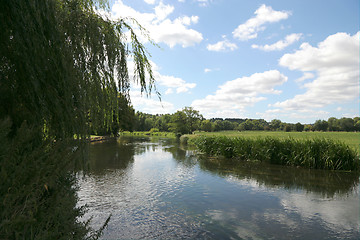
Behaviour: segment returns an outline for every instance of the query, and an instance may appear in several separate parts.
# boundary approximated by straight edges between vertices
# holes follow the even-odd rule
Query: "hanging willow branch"
[[[155,81],[149,59],[150,55],[141,43],[130,24],[134,24],[146,38],[150,38],[148,34],[135,20],[127,18],[114,21],[99,14],[99,9],[108,9],[107,1],[75,0],[66,1],[56,0],[43,1],[39,0],[30,1],[5,1],[2,7],[0,18],[1,25],[0,38],[1,63],[0,70],[0,96],[1,101],[0,112],[1,116],[9,116],[13,124],[12,128],[14,132],[25,120],[30,124],[38,125],[42,129],[45,124],[49,135],[59,138],[70,137],[74,134],[87,135],[89,124],[96,124],[110,126],[116,108],[119,92],[128,98],[131,80],[141,85],[141,91],[148,95],[154,90],[160,96],[155,87]],[[130,58],[134,63],[134,79],[130,79],[127,62]],[[129,31],[132,39],[127,39],[125,33]]]
[[[73,141],[74,135],[83,140],[87,137],[91,128],[111,128],[113,121],[119,119],[119,112],[126,113],[126,111],[119,111],[120,103],[127,105],[129,99],[130,79],[127,61],[132,59],[135,65],[134,80],[141,85],[141,90],[147,94],[155,89],[155,81],[149,60],[150,56],[127,21],[134,22],[128,19],[113,21],[98,14],[101,10],[108,9],[107,1],[79,0],[4,0],[0,5],[0,180],[0,239],[97,239],[101,234],[102,228],[92,234],[87,222],[83,223],[78,220],[84,213],[84,209],[77,207],[77,195],[74,187],[76,180],[75,175],[70,172],[70,163],[75,163],[83,152],[82,145]],[[130,39],[125,38],[130,30]],[[142,27],[134,26],[144,32]]]

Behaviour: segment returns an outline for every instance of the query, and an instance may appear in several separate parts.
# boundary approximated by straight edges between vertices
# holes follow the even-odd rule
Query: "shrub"
[[[159,132],[159,129],[157,128],[151,128],[149,132],[152,133],[157,132],[155,133]]]

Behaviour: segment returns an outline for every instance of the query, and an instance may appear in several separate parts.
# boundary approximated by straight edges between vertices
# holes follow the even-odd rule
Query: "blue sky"
[[[111,3],[112,18],[133,17],[149,31],[151,37],[160,47],[151,46],[144,37],[143,42],[150,52],[158,89],[162,96],[161,104],[154,93],[151,98],[141,97],[139,88],[134,84],[131,91],[131,99],[135,110],[151,113],[172,113],[186,106],[192,106],[207,118],[220,117],[265,119],[269,121],[276,118],[286,122],[312,123],[319,119],[350,117],[359,116],[359,0],[273,0],[171,0],[116,0]]]

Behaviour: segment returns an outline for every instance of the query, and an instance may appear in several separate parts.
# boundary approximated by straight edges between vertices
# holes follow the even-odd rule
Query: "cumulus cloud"
[[[255,16],[252,18],[248,19],[245,23],[238,26],[233,32],[233,37],[243,41],[256,38],[259,31],[263,31],[265,28],[264,24],[268,23],[272,23],[277,22],[281,20],[286,19],[289,17],[290,13],[286,11],[277,11],[273,10],[270,6],[265,6],[267,5],[263,4],[255,11]]]
[[[277,42],[273,44],[269,45],[267,44],[263,46],[254,44],[250,47],[257,49],[259,49],[265,51],[277,51],[282,50],[288,46],[299,40],[302,35],[301,33],[296,33],[288,35],[287,35],[284,40],[280,40]]]
[[[186,25],[191,25],[192,23],[196,24],[198,22],[199,18],[198,16],[190,16],[192,17],[186,16],[182,16],[184,17],[180,17],[174,20],[176,21],[173,22],[178,23],[180,23]]]
[[[289,54],[285,54],[279,61],[279,65],[287,67],[291,70],[299,70],[304,72],[304,77],[309,72],[313,71],[317,74],[314,80],[303,85],[307,89],[305,93],[297,95],[294,98],[273,104],[274,107],[283,108],[289,110],[299,110],[313,108],[321,108],[330,104],[347,102],[359,98],[359,32],[352,36],[345,33],[337,33],[328,37],[315,48],[308,43],[303,43],[295,53]]]
[[[165,92],[166,95],[174,93],[174,89],[177,93],[183,93],[187,92],[191,89],[196,87],[196,83],[189,83],[182,79],[178,77],[166,75],[164,75],[160,73],[160,69],[158,65],[151,61],[150,62],[152,66],[153,74],[153,75],[156,81],[156,85],[166,87],[167,89]],[[133,61],[128,61],[127,66],[128,64],[129,74],[130,78],[133,79],[134,64]],[[140,85],[135,83],[135,85],[133,85],[133,88],[138,89],[140,89]]]
[[[152,38],[157,42],[163,42],[171,48],[178,44],[185,48],[191,46],[195,45],[196,43],[200,43],[203,39],[202,34],[197,31],[193,29],[189,29],[180,21],[173,21],[166,19],[159,24],[152,26],[148,28],[151,33]]]
[[[303,76],[295,80],[295,82],[302,82],[308,79],[311,79],[315,77],[315,75],[313,73],[309,72],[304,72]]]
[[[169,19],[169,15],[173,14],[174,8],[172,5],[164,4],[161,0],[158,5],[154,7],[154,12],[148,13],[142,13],[124,4],[121,0],[117,0],[112,7],[112,18],[118,19],[119,18],[131,17],[135,19],[144,27],[148,30],[152,39],[157,43],[163,42],[172,48],[176,45],[180,45],[183,47],[189,47],[201,42],[204,39],[201,33],[193,29],[189,28],[189,26],[198,22],[199,18],[198,16],[183,16],[173,20]],[[146,0],[147,3],[151,4],[155,4],[156,1]],[[146,42],[146,39],[142,40]]]
[[[222,41],[220,41],[214,44],[209,44],[207,45],[207,49],[210,51],[224,51],[228,50],[233,51],[237,49],[238,48],[236,44],[234,43],[229,42],[226,38],[226,36],[222,36],[224,40]]]
[[[144,0],[147,4],[151,4],[151,5],[155,4],[155,0]]]
[[[174,107],[172,103],[164,101],[159,102],[159,99],[156,99],[148,98],[142,95],[140,91],[132,90],[131,89],[130,94],[131,102],[135,109],[141,109],[142,112],[144,112],[152,114],[165,114],[174,111]]]
[[[182,93],[187,92],[191,89],[197,86],[196,85],[195,83],[188,83],[184,80],[180,78],[172,76],[162,75],[158,73],[156,75],[157,82],[158,84],[169,88],[170,90],[167,91],[168,94],[173,92],[172,89],[176,89],[176,93]]]
[[[160,4],[154,8],[155,12],[156,19],[155,22],[160,22],[166,18],[170,14],[174,11],[174,7],[170,5],[166,5],[161,2],[160,3]]]
[[[261,73],[256,73],[248,77],[237,78],[236,80],[228,81],[225,84],[221,85],[214,95],[207,95],[204,99],[194,100],[191,106],[208,116],[213,114],[215,112],[229,111],[233,112],[243,111],[246,106],[250,106],[257,102],[265,100],[266,98],[259,95],[264,94],[279,94],[282,92],[274,89],[274,87],[282,84],[287,81],[287,77],[276,70],[272,70]]]

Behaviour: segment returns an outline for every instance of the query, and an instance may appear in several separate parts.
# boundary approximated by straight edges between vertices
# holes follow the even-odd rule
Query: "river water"
[[[310,170],[254,163],[239,162],[220,158],[209,158],[197,155],[192,150],[187,150],[171,139],[156,138],[122,137],[117,140],[90,144],[88,166],[78,172],[79,186],[79,205],[88,205],[88,211],[82,220],[92,217],[91,226],[99,229],[111,213],[111,219],[101,238],[106,239],[360,239],[359,222],[359,174],[315,170]]]

